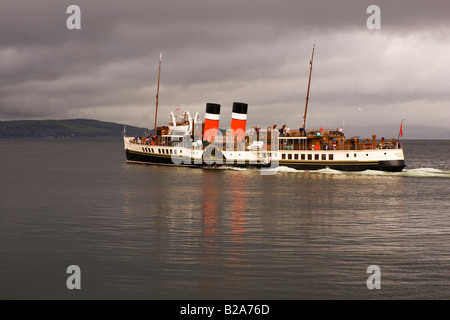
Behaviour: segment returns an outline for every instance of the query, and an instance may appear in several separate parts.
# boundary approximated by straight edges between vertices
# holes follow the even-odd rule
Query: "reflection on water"
[[[230,219],[231,235],[231,240],[234,244],[238,244],[244,242],[243,236],[245,233],[245,213],[247,209],[246,205],[247,197],[247,187],[245,177],[244,175],[233,174],[235,175],[231,175],[229,183],[230,183],[229,191],[228,195],[228,199],[231,204],[231,209],[230,207],[231,215]]]
[[[200,254],[199,261],[201,273],[200,276],[200,286],[202,291],[206,296],[208,292],[213,290],[215,283],[214,278],[210,276],[211,270],[213,270],[218,263],[218,256],[220,248],[219,237],[219,206],[222,201],[222,195],[218,188],[219,185],[216,176],[211,174],[202,175],[203,200],[202,198],[202,247],[203,249]]]
[[[157,273],[164,279],[165,285],[161,290],[171,297],[170,289],[182,284],[192,297],[203,298],[246,297],[250,294],[262,297],[302,297],[319,292],[333,296],[337,284],[346,287],[355,285],[355,276],[363,282],[367,266],[396,260],[405,249],[403,218],[407,214],[404,201],[405,181],[402,177],[388,176],[334,175],[298,172],[281,173],[271,176],[262,176],[255,170],[246,172],[230,170],[200,170],[134,166],[126,169],[141,175],[147,171],[152,180],[141,178],[146,187],[133,191],[125,189],[124,212],[133,216],[129,223],[136,221],[136,217],[143,216],[149,219],[147,242],[156,246],[153,264],[163,267]],[[130,184],[137,182],[135,177],[130,180]],[[364,292],[363,285],[359,292]]]
[[[203,191],[203,197],[202,201],[203,205],[202,217],[203,225],[203,248],[208,249],[204,251],[207,254],[212,253],[217,253],[217,245],[219,233],[218,234],[219,214],[219,206],[221,201],[222,195],[218,189],[217,180],[214,175],[203,175],[203,181],[202,185]]]
[[[450,213],[447,154],[437,155],[427,164],[420,160],[427,145],[418,142],[419,158],[411,158],[413,148],[409,149],[409,168],[402,174],[387,174],[376,172],[346,173],[329,171],[309,172],[281,169],[278,174],[262,176],[258,170],[210,170],[125,164],[120,141],[87,141],[72,142],[70,149],[65,141],[25,142],[20,145],[30,154],[16,160],[3,155],[4,166],[10,169],[3,172],[0,196],[1,215],[0,234],[0,297],[27,297],[74,298],[74,294],[65,290],[66,266],[79,263],[82,271],[82,290],[76,298],[206,299],[397,298],[450,298],[448,287],[450,280],[447,270],[450,260]],[[379,265],[382,275],[381,291],[367,290],[368,265]],[[4,143],[0,153],[12,148],[11,143]],[[61,154],[62,159],[47,159],[49,154]],[[25,160],[33,156],[34,163],[30,164]]]

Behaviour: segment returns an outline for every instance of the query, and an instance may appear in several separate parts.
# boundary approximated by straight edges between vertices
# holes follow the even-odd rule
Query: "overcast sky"
[[[203,118],[206,102],[222,104],[220,127],[229,127],[233,100],[249,103],[248,118],[249,125],[287,124],[296,129],[302,124],[312,46],[316,42],[307,127],[321,126],[334,128],[343,124],[362,125],[399,124],[404,117],[407,124],[419,124],[450,128],[450,2],[441,0],[375,0],[315,1],[293,0],[131,0],[123,1],[101,0],[0,0],[0,120],[88,118],[153,128],[159,53],[163,53],[158,124],[167,124],[169,112],[179,107],[193,114],[198,111]],[[70,30],[66,27],[67,7],[76,3],[81,9],[81,30]],[[367,6],[377,4],[381,10],[381,30],[367,29]]]

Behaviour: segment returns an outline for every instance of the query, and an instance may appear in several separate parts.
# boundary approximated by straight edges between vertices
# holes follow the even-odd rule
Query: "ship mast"
[[[305,108],[304,112],[303,121],[303,127],[306,131],[306,126],[305,128],[306,123],[307,107],[308,107],[309,97],[310,86],[312,70],[314,54],[315,46],[315,41],[313,45],[312,56],[310,62],[310,69],[308,85],[307,92]]]
[[[160,79],[160,75],[162,59],[162,53],[160,53],[159,67],[158,76],[157,92],[156,97],[156,102],[155,119],[154,131],[153,135],[156,136],[157,134],[157,119],[158,105],[159,93]]]

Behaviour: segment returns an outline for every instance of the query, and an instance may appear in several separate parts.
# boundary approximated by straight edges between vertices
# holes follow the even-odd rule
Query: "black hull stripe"
[[[404,160],[388,160],[390,161],[366,162],[339,162],[325,161],[321,162],[307,161],[289,162],[283,161],[279,161],[279,165],[301,170],[318,170],[328,168],[343,171],[353,171],[376,170],[394,172],[401,172],[405,166]],[[205,167],[209,165],[204,162],[201,164],[196,164],[193,158],[180,157],[184,162],[180,164],[174,164],[172,160],[172,155],[147,154],[130,150],[126,150],[126,157],[129,163],[155,164],[159,164],[183,166],[198,167]],[[237,161],[230,163],[224,161],[223,165],[230,165],[240,167],[254,167],[259,168],[266,167],[270,167],[270,164],[265,164],[246,161],[245,163]]]

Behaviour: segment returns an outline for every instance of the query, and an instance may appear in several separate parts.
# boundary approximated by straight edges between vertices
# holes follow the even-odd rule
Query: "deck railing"
[[[298,139],[299,135],[295,135],[295,130],[293,135],[279,137],[278,150],[337,150],[359,150],[382,149],[402,149],[401,145],[397,140],[393,139],[389,141],[379,140],[374,140],[366,139],[362,141],[356,138],[344,140],[344,136],[332,136],[333,131],[327,131],[326,140],[318,139],[321,136],[308,135],[307,139]],[[160,139],[160,137],[156,137],[152,140],[147,138],[138,137],[136,138],[130,138],[128,142],[143,145],[153,145],[170,146],[180,146],[183,144],[178,141],[170,141],[170,139]],[[230,143],[225,141],[218,143],[213,143],[223,150],[236,151],[248,151],[251,142],[256,140],[250,141],[246,139],[239,142],[235,141]],[[258,150],[271,150],[271,138],[262,140],[264,145]],[[204,147],[210,144],[205,142]],[[314,132],[308,131],[309,134]]]

